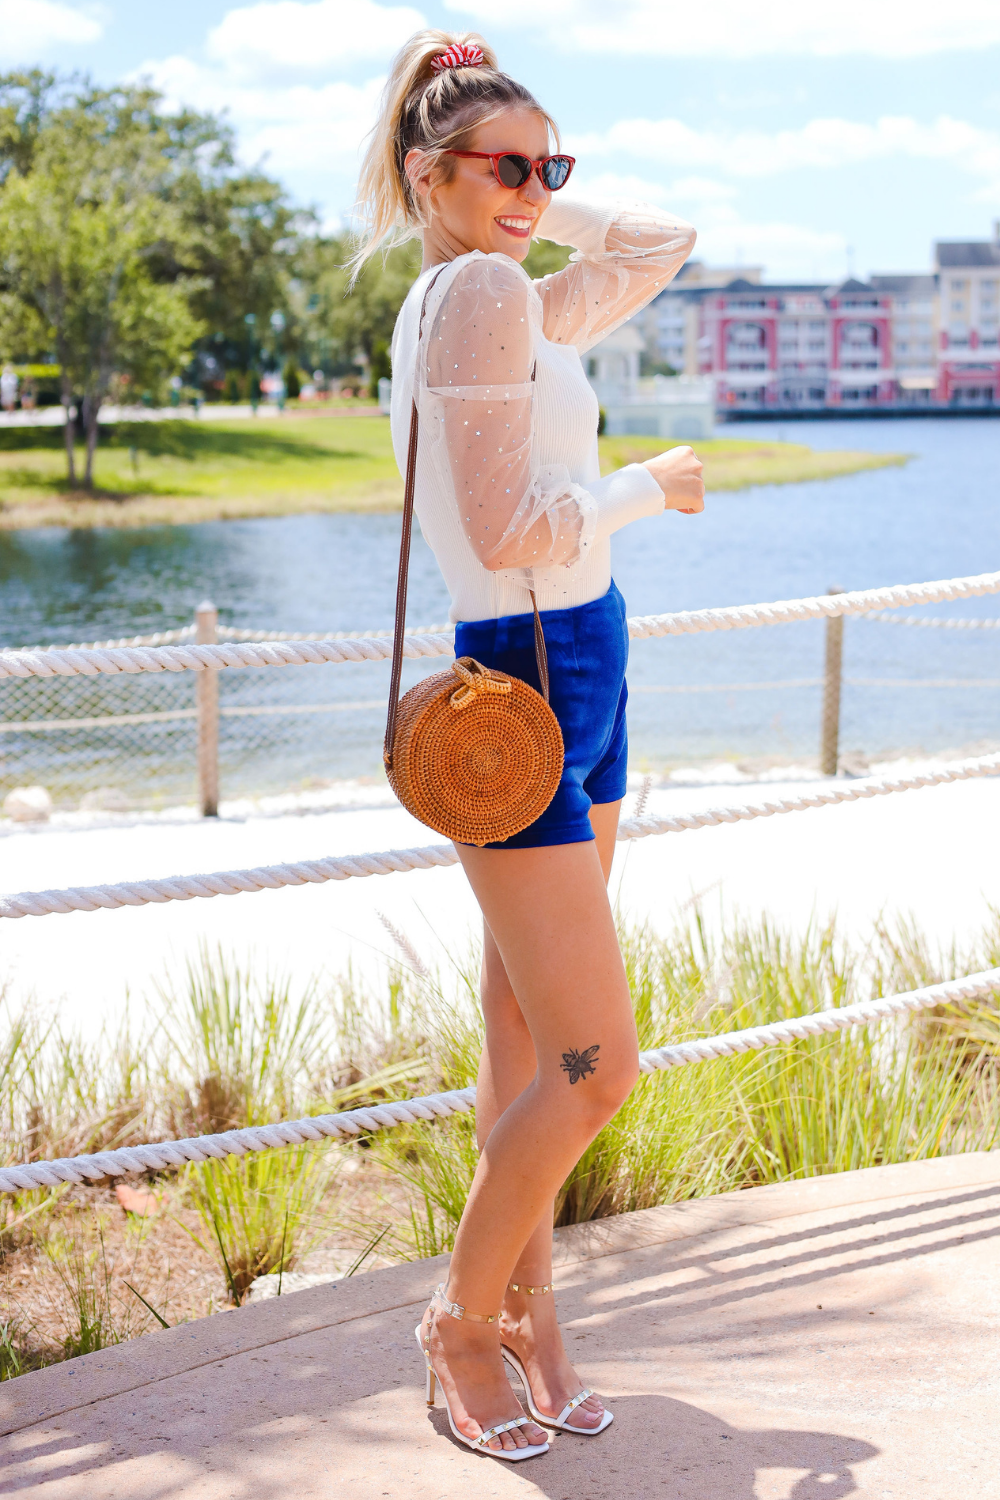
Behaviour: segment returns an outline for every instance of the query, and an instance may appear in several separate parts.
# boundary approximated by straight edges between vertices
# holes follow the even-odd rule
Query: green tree
[[[356,246],[350,235],[327,238],[304,236],[299,244],[294,285],[295,327],[309,363],[334,363],[344,368],[355,363],[357,354],[362,352],[369,362],[373,395],[380,375],[389,374],[388,352],[396,317],[409,290],[420,271],[422,248],[418,240],[411,241],[367,262],[353,287],[349,289],[350,273],[347,263]],[[570,251],[547,241],[534,243],[524,264],[529,276],[539,277],[566,266]]]
[[[285,385],[286,395],[289,400],[297,400],[301,393],[301,383],[297,361],[291,359],[286,362],[283,375]]]
[[[248,370],[263,346],[270,358],[276,355],[270,321],[273,312],[281,312],[287,323],[286,342],[293,346],[299,337],[290,300],[290,289],[303,232],[312,226],[312,214],[292,208],[281,186],[257,171],[230,175],[228,160],[223,159],[213,172],[185,172],[171,186],[170,196],[179,213],[184,233],[168,246],[156,266],[161,277],[188,279],[192,311],[207,329],[199,347],[229,366]]]
[[[421,248],[415,241],[390,251],[384,260],[379,255],[368,262],[349,292],[350,272],[346,264],[355,244],[347,235],[329,238],[313,237],[302,240],[297,259],[297,326],[315,358],[345,368],[355,363],[359,353],[371,362],[378,342],[389,345],[397,313],[420,269]]]
[[[24,175],[30,168],[39,134],[48,115],[54,106],[59,86],[55,75],[37,69],[29,71],[18,71],[0,76],[0,183],[14,170]]]
[[[196,155],[207,131],[193,115],[169,128],[155,112],[159,97],[147,89],[91,91],[44,114],[29,143],[11,163],[0,191],[0,219],[5,227],[0,247],[0,277],[7,322],[54,351],[62,370],[69,483],[76,483],[70,403],[79,398],[86,445],[84,484],[91,488],[100,406],[116,373],[142,389],[181,364],[202,327],[189,307],[190,286],[182,275],[159,281],[154,274],[154,256],[163,246],[184,240],[183,217],[171,199],[170,184]]]

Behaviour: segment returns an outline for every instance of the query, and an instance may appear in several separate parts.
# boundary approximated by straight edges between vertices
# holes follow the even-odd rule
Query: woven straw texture
[[[556,715],[538,692],[521,680],[490,670],[463,656],[449,670],[429,676],[400,699],[388,776],[400,803],[421,822],[456,842],[481,846],[506,839],[528,827],[546,809],[555,794],[563,770],[563,741]]]

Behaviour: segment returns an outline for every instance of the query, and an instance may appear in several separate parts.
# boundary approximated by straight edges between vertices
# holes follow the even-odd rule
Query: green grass
[[[557,1198],[556,1224],[572,1224],[679,1200],[765,1184],[1000,1145],[1000,1031],[996,1000],[925,1015],[659,1073],[641,1079],[621,1110],[578,1163]],[[882,928],[865,950],[842,943],[832,927],[794,938],[767,924],[738,926],[714,938],[697,918],[665,940],[639,930],[622,938],[642,1049],[847,1004],[1000,964],[1000,918],[984,936],[976,952],[934,957],[905,924],[895,936]],[[474,1122],[466,1115],[442,1123],[398,1129],[377,1137],[372,1147],[382,1165],[407,1185],[407,1214],[397,1221],[394,1244],[399,1255],[426,1256],[450,1250],[476,1162]],[[474,1082],[482,1033],[475,1012],[430,1000],[443,1065],[441,1087],[458,1088]]]
[[[709,491],[740,490],[752,485],[796,483],[833,478],[869,470],[906,464],[910,455],[846,450],[814,450],[804,445],[778,441],[734,439],[714,439],[706,442],[693,441],[692,445],[704,461],[706,486]],[[629,436],[600,439],[602,472],[607,473],[628,463],[641,462],[682,442]]]
[[[16,1161],[289,1118],[473,1083],[482,1042],[474,951],[451,960],[445,978],[415,971],[406,934],[397,935],[408,966],[393,966],[385,990],[366,993],[347,976],[330,992],[313,985],[294,995],[287,983],[208,953],[162,998],[145,1034],[133,1041],[127,1030],[86,1047],[25,1017],[4,1017],[19,1043],[0,1058],[1,1158]],[[1000,1008],[996,997],[647,1076],[576,1166],[557,1197],[556,1223],[572,1224],[729,1190],[1000,1146]],[[402,1260],[450,1249],[477,1159],[473,1117],[462,1116],[388,1130],[350,1142],[291,1147],[162,1174],[159,1185],[173,1217],[214,1261],[230,1302],[242,1302],[254,1277],[294,1266],[316,1240],[335,1229],[350,1258],[372,1251]],[[711,932],[696,915],[664,939],[643,930],[623,932],[622,941],[642,1048],[763,1023],[903,990],[1000,964],[1000,912],[969,950],[931,953],[912,924],[877,929],[866,944],[847,944],[832,926],[793,936],[766,922]],[[142,1220],[114,1252],[108,1248],[98,1189],[2,1196],[0,1268],[35,1267],[19,1281],[57,1308],[43,1348],[33,1333],[39,1310],[14,1299],[0,1306],[0,1378],[133,1336],[163,1321],[169,1272],[157,1291],[138,1261],[164,1230],[164,1219]],[[347,1181],[365,1184],[363,1196],[344,1196]]]
[[[80,527],[191,523],[216,519],[315,512],[396,511],[402,504],[402,486],[392,449],[388,420],[380,416],[318,416],[290,413],[280,418],[122,423],[103,431],[95,462],[95,493],[67,491],[61,429],[0,429],[0,529],[54,525]],[[905,456],[846,452],[815,452],[801,445],[717,438],[696,445],[705,462],[708,489],[719,490],[823,478],[906,461]],[[651,438],[601,438],[602,471],[646,458],[674,444]]]

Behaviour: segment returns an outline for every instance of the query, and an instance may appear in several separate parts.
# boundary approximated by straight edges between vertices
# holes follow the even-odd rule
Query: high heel
[[[494,1449],[487,1446],[495,1438],[500,1438],[504,1432],[532,1424],[527,1415],[488,1427],[475,1439],[468,1437],[459,1430],[453,1418],[446,1392],[442,1386],[450,1430],[455,1438],[474,1451],[482,1452],[492,1457],[512,1461],[518,1461],[546,1453],[549,1449],[549,1442],[510,1449]],[[490,1323],[496,1321],[497,1315],[485,1315],[470,1313],[464,1308],[448,1300],[442,1283],[437,1289],[430,1306],[458,1319]],[[436,1384],[438,1380],[430,1358],[429,1335],[425,1336],[421,1324],[415,1328],[415,1336],[426,1363],[426,1402],[429,1408],[435,1405]]]
[[[520,1378],[532,1418],[540,1425],[583,1436],[594,1436],[604,1431],[614,1420],[613,1413],[605,1407],[600,1423],[592,1427],[583,1427],[569,1424],[568,1419],[572,1412],[594,1393],[592,1389],[586,1388],[567,1402],[557,1417],[547,1416],[539,1410],[534,1400],[526,1369],[517,1354],[505,1344],[501,1344],[501,1355]]]
[[[501,1355],[519,1377],[524,1390],[531,1415],[538,1424],[581,1436],[595,1436],[604,1431],[614,1420],[613,1413],[606,1408],[599,1423],[592,1427],[583,1427],[569,1424],[568,1417],[594,1392],[589,1388],[585,1388],[567,1402],[557,1417],[547,1416],[540,1411],[535,1403],[526,1369],[518,1354],[501,1341]],[[511,1290],[532,1295],[544,1295],[553,1292],[553,1284],[530,1285],[519,1283],[510,1283]]]

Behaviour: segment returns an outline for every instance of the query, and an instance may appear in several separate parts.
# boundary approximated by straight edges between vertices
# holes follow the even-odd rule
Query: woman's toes
[[[603,1405],[596,1397],[590,1397],[576,1409],[569,1420],[570,1424],[582,1427],[594,1427],[598,1425],[604,1413]]]

